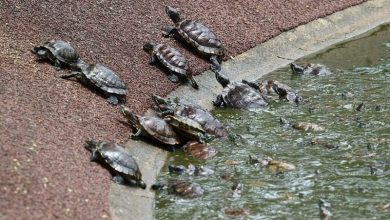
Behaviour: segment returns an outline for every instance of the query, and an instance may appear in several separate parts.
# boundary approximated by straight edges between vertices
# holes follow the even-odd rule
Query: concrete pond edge
[[[288,65],[292,61],[319,51],[324,50],[328,47],[345,41],[367,32],[367,34],[375,30],[378,26],[390,22],[390,0],[372,0],[305,24],[283,33],[223,63],[221,72],[234,82],[242,79],[255,80],[281,67]],[[155,181],[168,156],[167,151],[151,145],[146,142],[129,140],[126,147],[138,162],[145,182],[148,186],[146,190],[118,185],[113,182],[110,187],[109,200],[111,218],[120,220],[129,219],[141,219],[145,220],[154,219],[155,199],[155,193],[149,188]],[[176,97],[189,102],[196,103],[209,110],[213,109],[212,102],[222,89],[211,71],[206,71],[194,77],[199,85],[199,91],[194,91],[189,85],[184,85],[170,93],[168,97]],[[146,114],[154,114],[150,109]]]

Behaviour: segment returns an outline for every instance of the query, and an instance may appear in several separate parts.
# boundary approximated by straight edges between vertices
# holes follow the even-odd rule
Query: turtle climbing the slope
[[[56,70],[59,70],[60,68],[65,66],[76,67],[77,63],[80,61],[80,57],[76,50],[70,45],[70,43],[60,40],[52,40],[47,42],[43,44],[35,47],[30,51],[34,54],[40,59],[43,60],[48,60],[53,63],[54,66]]]
[[[156,117],[148,116],[142,116],[136,115],[128,108],[124,106],[121,106],[120,109],[121,112],[128,122],[136,131],[131,137],[134,138],[141,136],[147,137],[166,145],[176,145],[180,144],[180,140],[176,133],[173,129],[173,127],[168,124],[165,120]]]
[[[179,51],[172,47],[162,44],[146,43],[143,47],[144,50],[151,55],[150,64],[154,64],[158,61],[169,70],[168,79],[173,82],[185,81],[189,80],[192,87],[198,90],[198,84],[193,78],[191,69],[190,69],[186,60],[182,54]]]
[[[112,142],[108,142],[92,140],[88,140],[86,143],[85,148],[91,152],[91,161],[99,162],[103,164],[108,165],[110,171],[114,173],[113,181],[117,183],[122,184],[128,183],[128,184],[140,187],[145,190],[146,185],[142,179],[142,175],[140,171],[137,163],[133,157],[129,153],[126,149],[117,144]]]
[[[108,68],[100,64],[89,65],[82,61],[77,65],[79,70],[70,73],[60,77],[66,79],[74,77],[78,78],[81,82],[98,90],[108,97],[107,101],[111,104],[116,105],[120,101],[124,103],[126,100],[127,93],[127,89],[125,84],[122,80],[115,72]]]
[[[185,117],[193,120],[199,123],[205,131],[209,134],[214,135],[217,137],[224,137],[228,135],[228,133],[220,121],[213,116],[210,112],[204,109],[200,106],[195,104],[189,103],[185,103],[179,100],[175,101],[175,102],[169,99],[165,99],[159,96],[153,95],[152,99],[155,105],[154,108],[163,115],[177,115]]]
[[[229,107],[242,109],[251,110],[255,111],[264,109],[268,104],[263,96],[258,91],[247,84],[240,82],[230,82],[230,80],[222,75],[218,72],[214,71],[217,81],[222,85],[223,89],[220,95],[218,95],[216,101],[213,101],[214,106],[219,107]]]
[[[187,19],[182,19],[177,9],[170,6],[165,6],[165,12],[174,23],[176,27],[170,27],[165,30],[163,36],[167,37],[176,35],[181,39],[194,48],[200,53],[210,58],[211,68],[216,71],[220,71],[221,68],[220,63],[224,54],[224,48],[221,42],[213,32],[206,26],[200,22]]]
[[[321,64],[307,64],[303,66],[293,63],[290,64],[291,71],[292,69],[293,74],[298,75],[309,75],[322,76],[331,75],[332,73],[327,67]]]

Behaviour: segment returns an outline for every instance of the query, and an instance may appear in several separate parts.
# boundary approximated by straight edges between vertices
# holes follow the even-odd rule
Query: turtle
[[[195,21],[187,19],[182,19],[177,9],[173,7],[169,6],[165,6],[165,12],[174,23],[175,27],[169,27],[164,30],[163,35],[164,37],[177,36],[182,40],[193,47],[201,54],[210,58],[211,68],[217,71],[221,71],[221,67],[220,63],[224,55],[224,47],[221,42],[213,32],[206,26],[198,21]]]
[[[293,63],[290,64],[291,71],[292,69],[293,74],[298,75],[302,75],[302,74],[306,75],[309,74],[318,76],[322,76],[331,75],[332,73],[327,67],[321,64],[307,64],[303,66]]]
[[[215,156],[218,152],[215,148],[209,146],[205,143],[200,143],[197,141],[188,141],[184,147],[184,151],[188,154],[192,155],[194,158],[202,160],[206,160],[211,158]]]
[[[188,141],[193,140],[198,141],[202,143],[211,141],[214,137],[212,135],[208,135],[198,122],[195,121],[191,119],[178,115],[172,116],[174,115],[168,115],[164,117],[164,121],[168,122],[183,139]]]
[[[129,184],[141,187],[142,189],[146,189],[146,185],[142,179],[142,175],[140,171],[137,163],[133,157],[129,153],[125,148],[120,145],[113,142],[99,141],[93,140],[86,140],[85,148],[92,152],[90,160],[102,163],[108,165],[109,169],[114,173],[113,181],[120,184],[128,183]]]
[[[154,64],[157,61],[167,68],[169,71],[168,79],[173,82],[176,83],[180,81],[189,81],[191,85],[194,89],[199,89],[197,82],[194,79],[192,75],[192,71],[189,66],[184,56],[176,49],[172,47],[168,46],[164,44],[150,43],[146,43],[143,47],[144,51],[145,51],[151,55],[150,64]]]
[[[246,84],[257,90],[261,93],[265,95],[273,95],[277,93],[274,91],[272,86],[274,81],[272,80],[263,80],[263,81],[259,83],[251,82],[246,80],[242,80],[242,83]]]
[[[236,208],[226,207],[228,208],[224,208],[223,210],[226,216],[227,214],[227,216],[232,218],[239,217],[246,217],[250,215],[250,214],[249,210],[242,208]]]
[[[287,171],[295,170],[296,168],[294,165],[279,161],[273,159],[269,157],[266,157],[265,159],[261,161],[261,164],[266,167],[273,172],[278,173],[282,172]]]
[[[252,110],[257,111],[265,108],[268,104],[264,97],[257,90],[246,84],[241,82],[230,82],[230,80],[218,72],[214,70],[217,81],[221,84],[223,88],[222,93],[218,95],[215,101],[213,101],[214,106],[219,107],[229,107],[241,109]]]
[[[81,82],[98,90],[108,97],[107,100],[109,104],[117,105],[121,99],[125,104],[126,98],[128,92],[125,84],[121,78],[113,71],[105,66],[100,64],[87,64],[84,62],[79,62],[78,67],[78,71],[74,71],[68,74],[60,76],[64,79],[68,79],[74,77],[78,78]]]
[[[153,95],[152,98],[154,102],[154,108],[164,116],[167,115],[177,115],[185,117],[193,120],[199,123],[205,131],[207,133],[215,136],[216,137],[224,137],[228,135],[227,131],[219,120],[214,117],[210,112],[204,109],[200,106],[192,103],[187,103],[181,102],[178,98],[174,103],[169,99],[165,99],[157,95]]]
[[[199,197],[203,195],[205,191],[199,184],[190,182],[191,181],[183,180],[170,180],[169,179],[168,184],[163,184],[159,183],[152,185],[151,189],[155,190],[164,189],[168,189],[169,194],[170,193],[175,194],[184,198],[192,198]]]
[[[41,45],[36,46],[30,51],[34,54],[40,59],[44,60],[48,60],[54,64],[54,68],[57,70],[61,69],[61,67],[66,66],[75,67],[80,60],[81,60],[79,55],[75,49],[71,46],[69,42],[67,42],[60,40],[51,40],[46,42]]]
[[[135,139],[141,136],[147,137],[166,145],[170,145],[172,146],[180,144],[180,140],[176,133],[173,129],[173,127],[169,125],[166,121],[162,119],[157,117],[147,116],[142,116],[136,115],[128,108],[122,105],[120,108],[120,110],[123,115],[127,120],[130,125],[137,131],[130,136]]]
[[[178,174],[180,175],[185,173],[189,175],[206,176],[214,175],[215,171],[206,166],[196,166],[192,164],[189,164],[187,169],[185,166],[181,165],[170,165],[168,166],[169,172],[174,174]]]

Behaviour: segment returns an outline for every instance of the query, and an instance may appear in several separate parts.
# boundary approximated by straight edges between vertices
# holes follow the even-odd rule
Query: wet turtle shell
[[[302,97],[295,91],[292,88],[285,84],[278,82],[279,81],[274,81],[272,85],[274,91],[279,95],[279,99],[285,100],[292,103],[299,103],[302,101]]]
[[[59,69],[62,65],[66,65],[75,66],[78,62],[80,58],[80,57],[76,50],[70,45],[70,43],[60,40],[53,40],[46,42],[42,45],[37,46],[32,49],[32,53],[36,54],[40,59],[47,59],[54,63],[55,67]]]
[[[80,78],[82,82],[95,88],[101,91],[110,98],[108,98],[109,103],[114,104],[118,104],[119,101],[118,98],[126,99],[127,91],[126,85],[123,81],[115,72],[108,68],[100,64],[89,65],[84,63],[80,63],[82,64],[78,64],[80,71],[76,71],[66,75],[63,75],[62,78],[68,79],[66,78],[76,77]]]
[[[137,137],[140,135],[153,139],[161,143],[168,145],[179,145],[180,141],[176,133],[170,125],[164,120],[156,117],[148,116],[141,116],[133,114],[130,109],[124,106],[121,106],[121,110],[122,114],[126,117],[128,121],[137,131],[132,137]]]
[[[213,135],[217,137],[222,137],[227,136],[228,133],[219,120],[214,117],[210,112],[204,109],[199,105],[180,102],[173,103],[169,100],[166,100],[162,98],[157,96],[153,96],[152,98],[155,104],[155,108],[159,111],[164,115],[169,115],[180,116],[188,118],[193,120],[199,123],[205,131],[207,133]]]
[[[186,198],[193,198],[202,196],[204,194],[204,190],[199,184],[190,182],[188,181],[180,180],[176,180],[178,181],[170,181],[168,184],[168,190],[169,192],[180,196]]]
[[[185,145],[184,150],[185,152],[193,156],[194,158],[202,160],[206,160],[211,158],[215,156],[218,152],[215,148],[209,146],[205,143],[200,143],[196,141],[190,141]]]
[[[123,181],[122,178],[128,183],[137,185],[145,190],[146,186],[142,179],[142,175],[140,171],[137,163],[134,158],[130,155],[128,151],[121,146],[117,144],[112,142],[108,142],[91,140],[86,142],[85,148],[92,152],[91,161],[99,161],[106,164],[117,174],[113,180],[117,182]]]
[[[214,71],[217,81],[222,85],[223,89],[220,95],[218,95],[216,101],[213,101],[214,106],[220,107],[222,106],[250,110],[254,111],[264,109],[268,104],[262,95],[255,89],[249,85],[245,83],[239,82],[230,82],[230,80],[216,71]]]
[[[168,115],[164,117],[164,120],[168,122],[170,125],[174,127],[176,131],[182,135],[185,139],[198,141],[201,139],[203,134],[205,134],[205,130],[203,129],[199,123],[193,120],[182,116],[176,115],[177,116]]]
[[[164,66],[170,71],[171,75],[169,75],[169,79],[174,82],[176,82],[179,80],[185,81],[189,80],[193,88],[198,89],[198,85],[192,76],[192,72],[188,65],[188,64],[185,58],[179,51],[172,47],[162,44],[156,44],[148,43],[143,46],[145,51],[151,54],[151,59],[150,63],[154,63],[156,59]]]
[[[290,66],[293,73],[293,74],[300,75],[302,74],[307,75],[309,74],[319,76],[324,76],[332,74],[332,72],[325,66],[321,64],[307,64],[303,66],[293,63],[291,63]]]

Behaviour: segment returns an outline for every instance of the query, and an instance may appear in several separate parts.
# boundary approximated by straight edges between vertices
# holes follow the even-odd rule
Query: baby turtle
[[[58,70],[63,66],[68,66],[75,67],[76,65],[80,60],[79,54],[77,52],[69,43],[61,40],[53,40],[46,42],[42,45],[37,46],[32,49],[31,52],[35,54],[38,58],[44,60],[48,60],[53,63],[56,70]]]
[[[152,189],[157,190],[161,189],[165,189],[167,188],[169,193],[175,194],[184,198],[193,198],[202,196],[204,194],[204,190],[199,184],[190,182],[191,181],[179,180],[170,180],[167,185],[165,184],[156,184],[152,185]]]
[[[214,135],[217,137],[224,137],[228,135],[227,131],[223,126],[218,119],[217,119],[208,111],[202,108],[201,106],[194,104],[180,102],[180,100],[173,102],[169,99],[165,99],[161,97],[154,95],[152,98],[155,104],[155,109],[163,115],[177,115],[191,119],[199,123],[205,131],[209,134]]]
[[[70,78],[75,77],[83,83],[96,89],[102,92],[106,96],[108,97],[107,101],[111,104],[115,105],[119,103],[119,99],[124,102],[126,101],[127,89],[125,84],[119,76],[115,72],[108,68],[104,66],[99,64],[91,65],[87,64],[84,62],[80,62],[78,65],[79,71],[75,71],[60,77],[66,79]]]
[[[301,74],[307,75],[309,74],[319,76],[324,76],[332,74],[332,72],[325,66],[321,64],[307,64],[303,66],[300,66],[294,63],[291,63],[290,66],[293,73],[293,74],[298,75],[303,75]]]
[[[210,57],[211,67],[213,69],[216,71],[220,71],[221,68],[220,63],[224,54],[224,48],[221,42],[213,32],[207,27],[198,21],[194,21],[186,19],[181,19],[179,13],[177,9],[170,6],[165,6],[165,12],[174,23],[176,27],[171,27],[167,28],[163,35],[163,36],[167,37],[175,35],[193,47],[199,52],[205,56]]]
[[[250,86],[244,83],[240,82],[235,82],[231,83],[230,80],[223,76],[218,72],[214,70],[217,81],[222,85],[223,89],[221,94],[217,96],[216,101],[213,101],[214,106],[219,107],[223,106],[225,107],[229,107],[250,110],[257,110],[264,109],[268,104],[265,99],[260,93]]]
[[[191,86],[196,89],[198,89],[198,85],[192,76],[192,72],[188,65],[186,60],[182,54],[176,49],[163,44],[147,43],[143,47],[144,50],[151,55],[150,64],[154,64],[157,60],[168,69],[170,73],[168,76],[168,79],[173,82],[176,83],[180,81],[190,81]]]
[[[142,175],[139,169],[138,165],[133,157],[121,146],[115,143],[111,142],[98,141],[92,140],[87,140],[85,147],[86,149],[92,152],[91,157],[91,161],[95,161],[103,163],[108,165],[111,171],[115,173],[113,180],[114,182],[122,184],[127,183],[138,186],[145,190],[146,186],[142,179]]]
[[[136,138],[140,136],[145,136],[143,137],[151,138],[161,143],[168,145],[179,145],[180,141],[177,135],[171,126],[164,120],[156,117],[146,116],[139,116],[132,113],[130,109],[124,106],[121,106],[120,109],[121,112],[126,118],[128,122],[136,131],[135,133],[131,135],[132,138]]]
[[[206,133],[199,123],[191,119],[177,115],[176,116],[168,115],[164,117],[164,120],[170,124],[175,130],[178,133],[187,141],[192,140],[198,141],[203,143],[204,142],[208,142],[212,140],[212,137]]]

